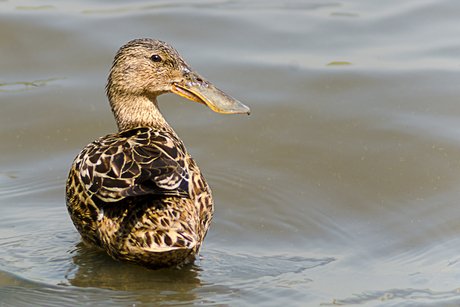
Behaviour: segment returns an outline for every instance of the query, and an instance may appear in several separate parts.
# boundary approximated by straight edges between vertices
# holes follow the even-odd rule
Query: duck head
[[[126,101],[130,97],[146,97],[156,105],[156,97],[165,93],[174,93],[186,98],[200,103],[209,107],[215,112],[227,114],[250,113],[250,109],[237,100],[224,93],[201,76],[185,62],[179,53],[170,45],[162,41],[150,39],[136,39],[121,47],[115,56],[108,80],[106,89],[113,111],[118,107],[113,105],[116,100]]]

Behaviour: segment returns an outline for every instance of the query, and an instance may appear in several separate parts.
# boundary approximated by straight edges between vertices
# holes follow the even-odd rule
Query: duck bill
[[[193,71],[186,75],[185,81],[173,83],[172,92],[185,98],[198,102],[207,106],[216,112],[227,114],[240,114],[244,113],[249,114],[251,109],[237,100],[226,94],[213,85],[208,82],[197,73]]]

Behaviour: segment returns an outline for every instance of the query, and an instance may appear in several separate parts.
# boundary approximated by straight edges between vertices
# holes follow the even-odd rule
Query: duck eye
[[[162,60],[162,59],[159,55],[155,54],[151,56],[150,59],[154,62],[161,62]]]

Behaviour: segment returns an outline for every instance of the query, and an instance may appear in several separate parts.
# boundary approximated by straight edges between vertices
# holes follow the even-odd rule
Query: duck
[[[106,85],[106,94],[118,128],[118,132],[101,137],[88,144],[74,159],[66,183],[66,206],[71,219],[84,242],[104,250],[114,259],[139,265],[148,269],[175,268],[194,262],[197,258],[203,241],[209,229],[214,210],[214,203],[211,190],[199,168],[176,133],[166,121],[159,109],[157,97],[166,93],[173,93],[206,106],[219,113],[228,114],[250,114],[249,107],[221,91],[188,65],[177,51],[169,44],[159,40],[143,38],[130,41],[119,49],[115,56]]]

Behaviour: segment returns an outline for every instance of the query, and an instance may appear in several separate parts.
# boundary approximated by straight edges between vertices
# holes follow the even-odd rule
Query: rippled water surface
[[[0,298],[1,306],[328,306],[333,304],[376,306],[460,306],[460,39],[460,2],[452,0],[344,1],[132,1],[5,1],[0,1]],[[72,160],[83,147],[96,138],[117,130],[103,91],[114,53],[123,44],[137,37],[157,38],[171,43],[195,69],[220,88],[251,107],[252,115],[222,115],[173,94],[160,96],[160,107],[199,165],[213,190],[217,212],[197,263],[179,269],[151,271],[113,260],[104,253],[83,244],[65,209],[64,185]]]

